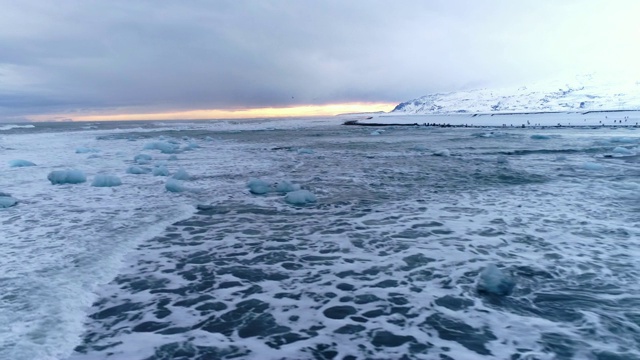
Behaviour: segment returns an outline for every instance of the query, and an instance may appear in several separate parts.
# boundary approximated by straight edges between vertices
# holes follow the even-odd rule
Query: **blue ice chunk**
[[[0,208],[8,208],[17,204],[17,200],[14,198],[10,196],[0,196]]]
[[[209,136],[206,136],[205,139],[206,141],[211,142],[215,140],[211,137]]]
[[[531,135],[530,138],[536,140],[544,140],[551,139],[551,137],[546,135],[534,134],[535,135]]]
[[[369,134],[374,136],[381,135],[381,132],[378,130],[374,130],[376,131],[373,131]]]
[[[271,189],[270,184],[265,181],[258,179],[251,179],[247,184],[251,193],[256,194],[264,194],[268,193]]]
[[[172,176],[173,179],[180,180],[190,180],[191,178],[191,176],[185,170],[181,168]]]
[[[587,162],[583,164],[582,163],[582,168],[586,170],[597,171],[603,170],[604,168],[604,166],[600,164],[591,162]]]
[[[122,185],[122,181],[119,177],[114,175],[99,174],[95,176],[93,181],[91,185],[95,187],[113,187]]]
[[[17,160],[12,160],[9,162],[9,166],[12,167],[23,167],[36,166],[36,164],[32,162],[25,160],[15,159]]]
[[[153,175],[156,176],[167,176],[169,175],[169,171],[166,166],[156,166],[152,171]]]
[[[75,184],[84,183],[86,180],[86,176],[82,171],[74,169],[67,170],[59,170],[53,171],[47,175],[48,180],[53,184]]]
[[[81,147],[77,147],[79,148],[76,148],[75,152],[79,154],[88,153],[95,153],[100,152],[100,150],[93,148]]]
[[[188,188],[184,186],[182,182],[179,180],[171,178],[169,178],[166,183],[165,186],[166,190],[172,192],[178,193],[179,192],[183,192],[188,190]]]
[[[145,154],[139,154],[134,157],[134,162],[141,165],[149,164],[152,160],[153,159],[151,155]]]
[[[306,148],[301,148],[297,150],[298,154],[314,154],[314,150]]]
[[[168,142],[158,141],[160,142],[155,142],[149,143],[144,146],[144,149],[149,150],[159,150],[163,153],[167,154],[171,154],[179,152],[179,146],[175,144]]]
[[[636,143],[638,140],[634,138],[621,137],[617,137],[615,138],[611,138],[610,141],[612,143]]]
[[[188,151],[193,150],[201,147],[196,143],[192,141],[190,143],[183,148],[183,150]]]
[[[289,192],[285,197],[285,201],[290,204],[295,205],[304,205],[309,203],[316,202],[317,200],[316,196],[308,190],[296,190],[298,191]]]
[[[612,152],[616,154],[625,155],[635,155],[635,152],[629,149],[622,147],[615,147]]]
[[[300,190],[300,186],[296,184],[294,184],[288,181],[282,181],[278,183],[276,187],[276,191],[282,193],[287,193],[292,192],[298,190]]]
[[[515,281],[508,275],[500,269],[495,264],[490,264],[481,271],[477,287],[478,292],[502,296],[510,295],[515,287]]]
[[[151,173],[152,170],[150,168],[144,167],[134,166],[132,166],[128,168],[126,172],[130,174],[146,174]]]

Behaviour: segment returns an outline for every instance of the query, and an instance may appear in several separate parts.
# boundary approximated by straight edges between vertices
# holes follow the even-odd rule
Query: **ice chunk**
[[[271,189],[270,184],[265,181],[258,179],[251,179],[247,184],[248,187],[251,193],[256,194],[264,194],[268,193]]]
[[[297,150],[298,154],[314,154],[314,150],[306,148],[301,148]]]
[[[636,143],[638,140],[634,138],[618,137],[614,138],[611,138],[610,141],[612,143]]]
[[[17,204],[17,200],[14,198],[10,196],[0,196],[0,208],[8,208]]]
[[[75,184],[84,183],[86,180],[86,176],[82,171],[74,169],[67,170],[59,170],[53,171],[47,176],[48,180],[53,184]]]
[[[294,184],[288,181],[282,181],[278,183],[275,190],[281,193],[286,193],[298,190],[300,190],[300,186],[296,184]]]
[[[176,153],[179,151],[179,147],[175,144],[167,142],[159,141],[161,142],[155,142],[149,143],[144,146],[144,149],[149,150],[159,150],[163,153],[168,154]]]
[[[635,152],[629,149],[622,147],[615,147],[612,152],[616,154],[625,155],[635,155]]]
[[[309,203],[316,202],[317,200],[316,196],[308,190],[296,190],[298,191],[289,192],[285,197],[285,201],[290,204],[295,205],[304,205]]]
[[[80,147],[76,148],[75,152],[79,154],[88,153],[95,153],[100,152],[100,150],[92,148],[83,147]]]
[[[169,171],[166,166],[162,166],[156,166],[152,171],[153,175],[156,176],[167,176],[169,175]]]
[[[591,162],[587,162],[583,164],[582,163],[582,168],[586,170],[597,171],[603,170],[604,168],[604,166],[600,164]]]
[[[122,185],[122,181],[119,177],[114,175],[99,174],[95,176],[93,181],[91,185],[95,187],[113,187]]]
[[[0,197],[10,197],[12,196],[8,193],[7,193],[0,191]]]
[[[481,271],[477,287],[478,292],[502,296],[510,295],[515,287],[515,281],[509,276],[495,265],[494,264],[490,264]]]
[[[139,154],[134,157],[134,162],[141,165],[149,164],[152,160],[153,159],[151,155],[145,154]]]
[[[152,170],[150,168],[144,167],[134,166],[132,166],[128,168],[126,172],[130,174],[146,174],[151,173]]]
[[[440,149],[442,150],[438,150],[433,153],[434,156],[438,156],[449,157],[451,155],[449,150],[447,149]]]
[[[200,147],[198,144],[192,141],[182,149],[185,151],[188,151],[196,149]]]
[[[374,130],[376,131],[373,131],[369,134],[374,136],[381,135],[381,132],[378,130]]]
[[[25,160],[15,159],[17,160],[12,160],[9,162],[9,166],[12,167],[23,167],[36,166],[36,164],[32,162]]]
[[[206,136],[205,139],[206,141],[211,142],[215,140],[211,137],[209,136]]]
[[[191,178],[191,176],[185,170],[181,168],[172,176],[173,179],[180,180],[190,180]]]
[[[531,135],[530,138],[536,140],[543,140],[550,139],[551,137],[546,135],[534,134],[535,135]]]
[[[188,188],[183,185],[182,181],[176,179],[170,178],[166,182],[165,186],[166,190],[174,193],[183,192],[188,190]]]

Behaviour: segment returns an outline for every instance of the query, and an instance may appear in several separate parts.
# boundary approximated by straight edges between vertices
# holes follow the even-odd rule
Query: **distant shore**
[[[490,127],[513,128],[552,128],[571,127],[582,128],[587,127],[596,128],[605,127],[609,128],[613,127],[636,128],[640,127],[640,110],[603,110],[601,111],[575,112],[533,112],[511,113],[466,113],[444,114],[404,114],[388,113],[370,116],[346,116],[342,125],[355,126],[386,127],[393,126],[457,127]]]

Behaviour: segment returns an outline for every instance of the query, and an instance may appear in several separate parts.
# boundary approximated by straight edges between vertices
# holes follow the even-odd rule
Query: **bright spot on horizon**
[[[146,113],[120,113],[116,114],[94,113],[89,113],[81,115],[73,114],[37,115],[29,118],[33,121],[57,121],[54,119],[63,119],[75,121],[116,121],[157,120],[180,120],[233,119],[270,118],[304,117],[334,116],[339,114],[354,113],[385,112],[391,111],[397,104],[393,103],[343,103],[341,104],[311,105],[287,107],[274,107],[243,109],[205,109]]]

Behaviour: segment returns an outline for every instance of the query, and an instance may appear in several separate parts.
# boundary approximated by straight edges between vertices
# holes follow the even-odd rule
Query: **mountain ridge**
[[[539,83],[528,86],[473,90],[430,94],[398,104],[390,113],[403,114],[448,114],[475,113],[498,114],[539,112],[577,112],[602,111],[640,110],[640,81],[612,81],[608,79],[598,79],[591,75],[585,75],[568,82],[557,81],[544,83]]]

